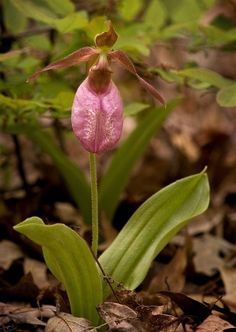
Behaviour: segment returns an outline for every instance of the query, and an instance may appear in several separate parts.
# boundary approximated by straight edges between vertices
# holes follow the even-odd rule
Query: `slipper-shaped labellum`
[[[119,140],[121,135],[123,123],[123,104],[118,90],[114,83],[111,81],[104,91],[100,93],[95,92],[91,86],[87,77],[82,83],[77,90],[72,107],[72,115],[71,120],[74,133],[80,141],[84,148],[90,152],[97,153],[101,153],[109,150],[115,147],[116,144]]]

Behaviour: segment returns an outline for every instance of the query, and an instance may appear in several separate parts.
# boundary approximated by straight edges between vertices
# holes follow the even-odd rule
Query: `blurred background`
[[[0,231],[0,245],[6,261],[1,263],[0,288],[1,299],[9,299],[11,286],[16,284],[27,270],[24,265],[25,255],[41,259],[40,249],[17,235],[11,227],[31,215],[41,216],[47,223],[62,222],[77,228],[89,240],[89,219],[88,154],[80,145],[71,131],[70,116],[72,102],[76,89],[86,76],[85,64],[43,74],[34,82],[26,83],[27,78],[36,70],[84,46],[94,46],[94,35],[107,30],[106,20],[111,19],[119,37],[113,48],[123,50],[133,60],[139,74],[154,85],[170,106],[165,116],[154,125],[148,117],[155,108],[158,117],[158,104],[140,87],[136,78],[112,63],[113,78],[123,98],[125,110],[125,125],[120,146],[126,145],[126,152],[117,159],[116,167],[121,171],[116,177],[110,165],[118,150],[99,156],[98,171],[101,186],[104,190],[101,200],[104,204],[102,210],[103,229],[101,233],[102,251],[141,203],[161,188],[179,178],[201,171],[206,165],[211,185],[211,205],[207,212],[191,224],[187,231],[192,249],[186,253],[181,273],[177,271],[176,279],[181,281],[172,285],[178,291],[185,289],[195,293],[200,283],[206,293],[229,295],[230,301],[235,303],[231,295],[236,296],[236,283],[228,280],[229,276],[222,266],[227,261],[235,279],[236,199],[236,31],[236,0],[100,0],[73,1],[69,0],[2,0],[0,4]],[[180,234],[164,252],[160,264],[168,262],[174,257],[178,246],[185,246],[186,236]],[[108,197],[113,195],[114,188],[107,184],[110,178],[115,187],[122,177],[121,188],[111,206]],[[14,242],[26,251],[14,257]],[[206,264],[202,264],[203,246],[210,257]],[[135,144],[127,141],[137,129]],[[138,142],[143,132],[148,134]],[[188,276],[191,283],[185,282]],[[183,270],[187,273],[183,279]]]

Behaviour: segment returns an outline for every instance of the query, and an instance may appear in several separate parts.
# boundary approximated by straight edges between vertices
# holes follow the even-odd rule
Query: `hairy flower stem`
[[[90,153],[90,169],[91,189],[91,198],[92,218],[92,250],[94,254],[95,257],[97,257],[98,243],[98,200],[97,179],[96,158],[96,154],[92,153]]]

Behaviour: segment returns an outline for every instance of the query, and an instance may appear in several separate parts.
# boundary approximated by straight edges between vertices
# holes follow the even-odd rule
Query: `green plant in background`
[[[51,128],[45,128],[42,119],[50,118],[52,122],[69,117],[75,87],[73,83],[82,78],[81,73],[75,68],[49,75],[42,75],[34,88],[24,83],[30,73],[50,59],[54,60],[57,55],[65,56],[79,47],[90,44],[96,34],[105,30],[106,17],[93,13],[93,1],[83,8],[77,10],[75,4],[69,0],[44,1],[18,0],[2,1],[4,30],[1,37],[4,45],[0,55],[0,67],[3,74],[0,79],[0,126],[2,131],[16,135],[25,135],[45,153],[49,155],[61,174],[75,203],[77,204],[85,222],[89,224],[91,220],[89,185],[83,173],[52,140],[55,134]],[[157,42],[174,47],[171,43],[173,38],[184,41],[185,48],[192,53],[213,48],[226,52],[234,51],[235,28],[229,18],[218,17],[207,24],[202,24],[202,19],[207,12],[217,1],[213,0],[182,0],[177,2],[172,0],[152,0],[147,4],[142,0],[128,1],[122,0],[109,10],[121,37],[116,43],[116,47],[129,53],[138,62],[149,55],[150,49]],[[155,112],[155,107],[145,103],[147,110],[131,137],[122,143],[122,147],[112,156],[107,171],[102,175],[99,193],[100,206],[111,219],[119,202],[119,198],[127,183],[136,161],[141,158],[151,138],[171,111],[175,108],[177,101],[168,103],[166,112],[161,108]],[[191,88],[216,92],[216,100],[221,106],[228,107],[235,106],[235,81],[206,68],[202,68],[196,63],[187,63],[180,69],[147,68],[153,74],[160,75],[163,79],[181,86],[188,84]],[[142,110],[146,107],[138,104],[130,100],[127,110],[131,116]],[[108,1],[100,1],[96,8],[100,12],[108,12]],[[121,180],[116,180],[117,162],[120,162],[119,175]],[[130,154],[126,153],[135,141],[135,147]],[[135,135],[141,139],[136,140]],[[114,195],[109,194],[114,190]],[[154,117],[148,114],[152,112]]]
[[[104,301],[110,295],[111,291],[106,276],[111,277],[114,281],[114,289],[120,283],[129,289],[135,289],[144,279],[153,260],[174,235],[192,218],[205,211],[209,203],[209,185],[205,170],[200,173],[175,182],[152,196],[135,212],[109,248],[105,250],[98,260],[106,275],[101,272],[96,261],[99,231],[98,218],[98,199],[96,169],[96,154],[107,151],[115,146],[120,137],[122,126],[122,103],[117,89],[111,79],[110,60],[115,59],[138,78],[140,82],[154,97],[163,102],[162,98],[153,86],[146,82],[138,75],[134,66],[130,60],[123,52],[110,50],[118,37],[110,23],[108,31],[97,35],[95,39],[96,48],[83,48],[60,60],[49,65],[32,76],[31,80],[42,72],[60,67],[76,64],[82,61],[92,60],[86,80],[82,82],[76,93],[72,109],[72,125],[74,132],[90,155],[91,192],[92,196],[92,252],[85,241],[75,232],[63,224],[46,225],[37,217],[30,218],[15,226],[16,230],[42,246],[44,257],[49,269],[64,286],[67,292],[73,314],[89,319],[94,325],[98,324],[99,318],[95,307]],[[103,188],[100,193],[100,200],[111,218],[114,212],[119,196],[127,180],[127,176],[122,177],[126,170],[130,170],[142,153],[150,138],[177,102],[172,102],[164,106],[151,110],[132,134],[117,151],[103,184]],[[79,174],[79,181],[84,182]]]
[[[82,78],[81,74],[77,69],[58,72],[40,77],[38,85],[27,85],[25,82],[30,73],[50,59],[54,60],[57,55],[65,56],[78,48],[90,44],[96,34],[105,30],[106,17],[92,12],[92,3],[79,11],[71,0],[58,0],[53,2],[48,0],[2,0],[2,11],[4,27],[1,36],[3,45],[0,56],[0,68],[3,74],[0,78],[0,124],[1,130],[7,133],[19,135],[27,135],[38,147],[43,152],[49,155],[62,176],[74,201],[79,208],[85,222],[89,224],[91,220],[91,212],[89,208],[89,186],[86,178],[78,166],[71,162],[53,141],[51,136],[55,136],[54,132],[41,123],[43,118],[51,119],[52,123],[63,118],[68,118],[77,81]],[[185,42],[185,47],[188,52],[196,53],[200,50],[215,48],[223,52],[230,52],[234,49],[235,33],[235,28],[230,19],[219,17],[208,24],[203,24],[202,19],[207,12],[214,4],[216,0],[182,0],[177,2],[172,0],[151,0],[147,5],[143,0],[127,1],[119,0],[114,8],[109,8],[110,14],[119,30],[120,37],[116,44],[117,48],[130,54],[138,62],[149,55],[150,48],[158,42],[170,45],[173,38],[180,39]],[[149,116],[149,112],[155,113],[153,105],[147,104],[147,113],[139,123],[140,133],[143,121],[143,128],[147,132],[151,128],[148,135],[142,135],[143,141],[139,140],[140,146],[133,150],[132,156],[127,159],[127,151],[133,143],[131,138],[122,144],[122,149],[117,151],[111,158],[107,173],[103,174],[99,196],[101,208],[111,219],[119,202],[119,198],[127,183],[136,161],[142,156],[150,139],[156,132],[166,117],[174,108],[176,104],[171,102],[167,107],[167,113],[161,110],[156,112],[158,119]],[[183,68],[179,69],[147,68],[153,74],[160,75],[165,81],[174,83],[180,86],[188,84],[191,88],[216,92],[216,100],[222,107],[230,107],[235,106],[235,81],[224,77],[212,70],[199,67],[198,63],[190,63],[186,62]],[[133,114],[144,109],[128,99],[129,104],[127,110]],[[97,10],[101,12],[106,12],[110,2],[104,0],[99,2]],[[118,158],[121,166],[119,171],[120,181],[114,175],[117,171],[116,163]],[[110,185],[115,187],[114,194],[110,192]],[[153,123],[153,118],[157,119],[155,129]],[[122,157],[126,162],[123,166]]]

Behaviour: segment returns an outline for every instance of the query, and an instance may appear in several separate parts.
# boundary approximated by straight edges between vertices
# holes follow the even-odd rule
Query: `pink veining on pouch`
[[[116,85],[111,80],[105,91],[102,93],[96,93],[91,87],[87,77],[81,84],[77,90],[73,103],[71,121],[73,130],[76,136],[87,151],[94,153],[101,153],[113,149],[119,140],[122,132],[123,122],[123,103]]]

